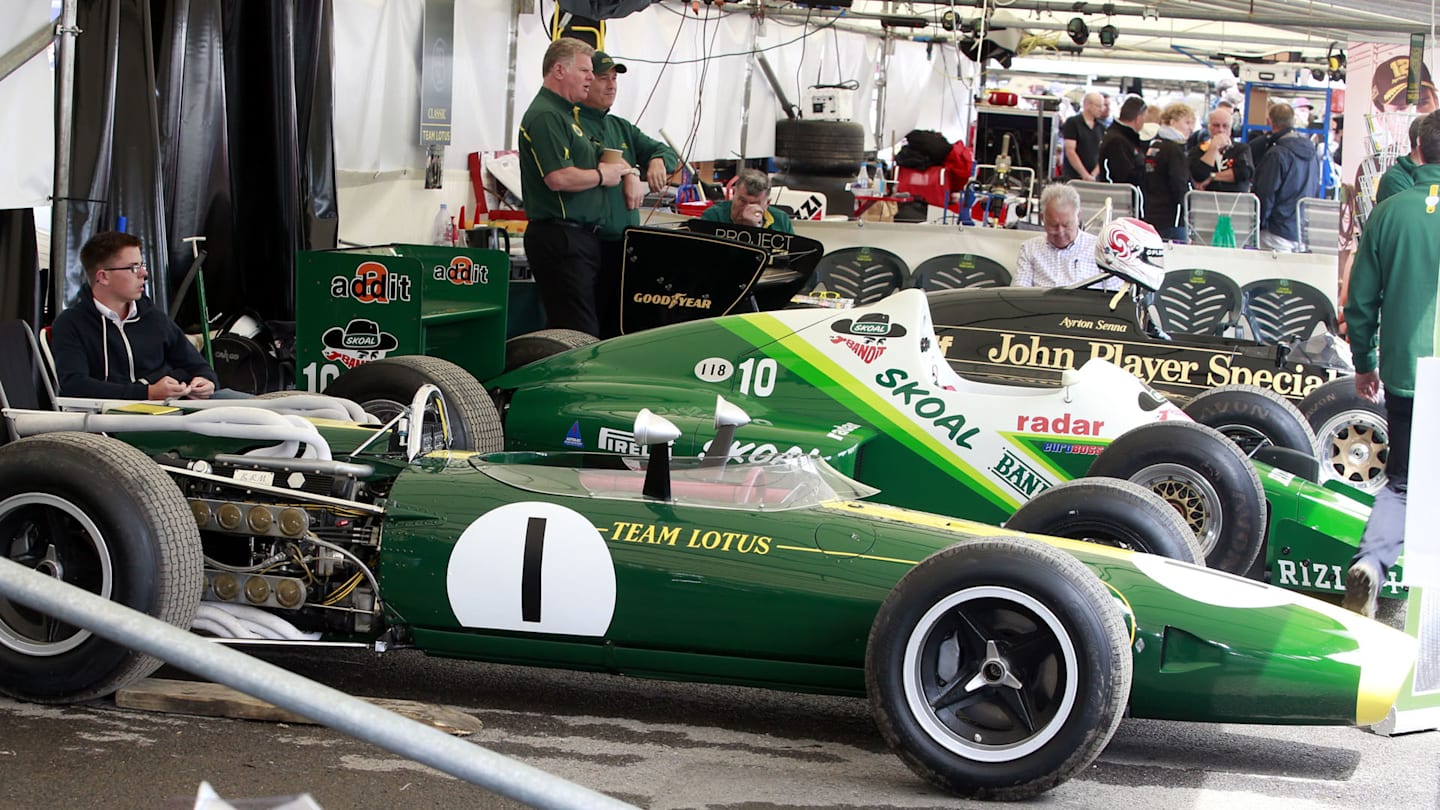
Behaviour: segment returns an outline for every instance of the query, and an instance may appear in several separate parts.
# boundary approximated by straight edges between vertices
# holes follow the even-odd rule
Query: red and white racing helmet
[[[1152,291],[1157,289],[1164,279],[1166,247],[1163,239],[1150,224],[1135,218],[1119,218],[1110,222],[1102,231],[1096,244],[1096,262],[1099,268]]]

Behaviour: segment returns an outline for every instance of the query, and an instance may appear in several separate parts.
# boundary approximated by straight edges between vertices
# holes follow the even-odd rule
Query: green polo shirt
[[[667,171],[673,171],[679,164],[679,159],[673,149],[663,142],[649,137],[628,120],[582,104],[578,108],[582,127],[590,137],[599,141],[604,147],[621,149],[627,163],[640,168],[643,177],[651,161],[658,157],[664,161]],[[598,235],[604,240],[620,240],[625,227],[640,225],[640,211],[625,208],[623,184],[605,189],[606,213]]]
[[[555,192],[545,185],[543,177],[553,171],[571,166],[593,170],[597,165],[601,147],[581,128],[577,106],[547,88],[542,87],[522,118],[520,126],[521,188],[526,215],[529,220],[564,219],[590,225],[601,225],[606,219],[606,201],[602,190],[595,188],[574,192]]]
[[[789,216],[782,210],[774,206],[768,206],[761,227],[784,233],[794,234],[793,225]],[[710,206],[702,214],[700,219],[707,221],[715,221],[727,223],[732,223],[732,201],[723,201]]]

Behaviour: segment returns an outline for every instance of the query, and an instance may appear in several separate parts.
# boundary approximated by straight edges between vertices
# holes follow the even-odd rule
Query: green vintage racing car
[[[872,490],[808,455],[779,454],[745,466],[669,456],[680,429],[643,409],[625,432],[644,454],[455,451],[433,446],[453,436],[440,390],[428,383],[385,425],[367,424],[353,404],[307,395],[244,403],[90,403],[84,412],[23,407],[11,383],[2,392],[7,443],[0,447],[0,533],[7,558],[157,617],[224,639],[299,645],[367,641],[380,650],[411,645],[433,655],[868,696],[883,736],[928,781],[964,797],[1017,798],[1039,794],[1081,770],[1102,750],[1122,715],[1201,721],[1364,725],[1384,718],[1412,666],[1414,641],[1391,628],[1297,594],[1162,557],[1015,531],[868,502]],[[159,663],[0,597],[0,691],[23,699],[62,703],[100,697],[153,670]],[[726,442],[749,417],[721,404],[710,417]],[[445,361],[415,356],[394,361],[441,378],[456,370]],[[498,433],[472,430],[489,416],[472,411],[471,437],[498,450]]]
[[[640,407],[652,407],[683,427],[677,454],[705,454],[710,414],[717,394],[737,403],[754,417],[727,452],[737,465],[790,451],[821,456],[845,473],[878,488],[883,502],[1055,535],[1105,540],[1185,560],[1185,549],[1155,532],[1148,507],[1106,497],[1077,482],[1100,476],[1132,480],[1159,495],[1195,532],[1208,565],[1304,591],[1338,594],[1369,512],[1370,495],[1334,480],[1318,483],[1312,433],[1298,412],[1271,392],[1231,385],[1197,395],[1186,409],[1207,419],[1203,425],[1122,368],[1099,358],[1063,372],[1062,385],[1035,387],[979,381],[957,374],[944,355],[924,293],[906,289],[870,306],[845,310],[799,309],[706,319],[594,343],[544,358],[487,382],[505,405],[506,445],[517,451],[572,448],[637,451],[626,430]],[[1220,433],[1264,435],[1290,447],[1262,448],[1251,458]],[[1388,597],[1403,595],[1396,572],[1381,591]]]

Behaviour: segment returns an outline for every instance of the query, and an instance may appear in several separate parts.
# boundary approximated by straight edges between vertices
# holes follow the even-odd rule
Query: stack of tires
[[[864,157],[864,130],[860,123],[838,121],[793,119],[776,121],[775,162],[779,172],[773,182],[794,189],[824,193],[827,199],[827,215],[843,214],[849,216],[854,210],[854,198],[851,187],[859,173]]]

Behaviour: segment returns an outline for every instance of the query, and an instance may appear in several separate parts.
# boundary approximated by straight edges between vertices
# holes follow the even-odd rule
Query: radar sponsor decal
[[[353,277],[338,275],[333,277],[330,284],[331,297],[340,299],[351,298],[360,303],[388,304],[392,301],[409,301],[411,297],[411,280],[410,276],[393,273],[381,262],[365,261],[358,266]]]
[[[876,376],[876,383],[909,408],[915,417],[945,431],[956,446],[967,449],[974,449],[968,441],[980,432],[978,428],[966,428],[966,417],[960,413],[952,411],[945,399],[935,395],[915,382],[904,382],[909,379],[908,373],[899,369],[890,369]]]
[[[1023,432],[1083,436],[1098,436],[1105,423],[1100,420],[1090,420],[1082,418],[1075,418],[1068,412],[1057,417],[1017,415],[1017,432]]]
[[[843,344],[865,363],[869,364],[880,357],[887,350],[887,339],[904,337],[908,332],[903,325],[890,323],[889,314],[877,312],[864,314],[857,319],[845,318],[832,324],[832,329],[836,334],[830,338],[832,344]]]

